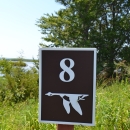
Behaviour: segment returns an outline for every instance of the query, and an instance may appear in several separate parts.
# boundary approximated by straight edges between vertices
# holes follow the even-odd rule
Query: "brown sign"
[[[40,78],[39,83],[40,83],[39,92],[39,121],[42,122],[51,123],[62,124],[66,124],[75,125],[73,124],[82,125],[94,126],[95,114],[95,105],[96,71],[96,49],[94,48],[68,48],[64,49],[50,48],[43,48],[45,49],[40,49],[40,69],[39,74]]]

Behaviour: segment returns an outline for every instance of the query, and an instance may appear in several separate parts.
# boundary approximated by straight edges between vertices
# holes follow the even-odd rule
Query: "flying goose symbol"
[[[83,115],[81,108],[78,102],[78,101],[82,100],[86,100],[84,98],[90,95],[86,94],[69,94],[57,93],[53,93],[49,92],[44,95],[51,96],[60,96],[63,100],[63,105],[68,115],[69,113],[70,115],[70,103],[74,109],[81,115]]]

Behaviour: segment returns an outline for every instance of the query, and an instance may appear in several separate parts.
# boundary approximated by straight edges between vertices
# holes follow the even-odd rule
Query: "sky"
[[[40,28],[35,25],[40,17],[47,13],[51,14],[52,13],[59,10],[61,8],[63,8],[60,4],[55,2],[55,0],[0,0],[0,59],[1,57],[8,58],[17,58],[21,56],[24,58],[29,59],[35,58],[36,60],[38,57],[39,43],[44,43],[46,42],[41,39],[42,35],[40,31]]]

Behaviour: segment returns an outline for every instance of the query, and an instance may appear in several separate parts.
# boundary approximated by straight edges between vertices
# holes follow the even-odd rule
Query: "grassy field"
[[[130,130],[130,84],[122,82],[120,83],[116,82],[118,83],[113,83],[113,85],[105,88],[104,89],[101,87],[97,88],[96,95],[96,126],[92,127],[76,126],[75,125],[74,130]],[[15,104],[11,106],[10,106],[5,103],[1,103],[0,106],[0,130],[56,130],[56,125],[52,124],[42,124],[38,122],[38,101],[36,100],[30,99],[30,100],[20,103]]]

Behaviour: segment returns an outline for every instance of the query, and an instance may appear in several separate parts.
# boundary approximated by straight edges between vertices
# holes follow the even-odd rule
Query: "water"
[[[25,67],[24,68],[28,70],[29,69],[34,66],[34,63],[32,62],[25,62],[27,66]]]

